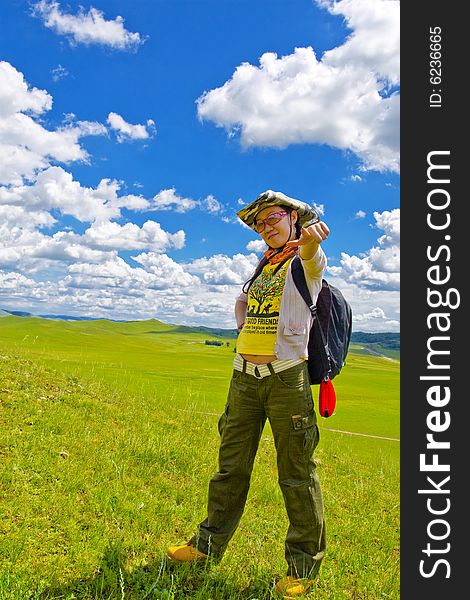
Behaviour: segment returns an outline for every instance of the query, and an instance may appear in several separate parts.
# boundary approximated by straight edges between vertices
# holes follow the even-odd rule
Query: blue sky
[[[275,189],[318,206],[332,232],[324,247],[330,261],[326,278],[340,287],[352,304],[355,331],[397,331],[399,327],[399,3],[395,0],[155,0],[118,1],[4,0],[0,7],[0,309],[124,319],[157,318],[169,323],[234,327],[233,304],[241,285],[250,275],[263,249],[257,235],[239,222],[234,213],[266,189]]]

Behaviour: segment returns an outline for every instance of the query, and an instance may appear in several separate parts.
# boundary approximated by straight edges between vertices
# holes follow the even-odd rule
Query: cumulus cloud
[[[172,233],[163,230],[159,223],[147,219],[141,226],[131,223],[120,224],[114,221],[122,218],[121,207],[136,211],[145,210],[151,203],[141,196],[129,195],[119,195],[121,182],[108,179],[101,180],[96,188],[84,187],[67,172],[60,167],[50,167],[39,173],[33,183],[16,186],[0,186],[0,261],[3,265],[30,273],[51,269],[64,269],[68,264],[78,261],[96,263],[108,260],[120,251],[139,250],[148,250],[160,253],[170,249],[180,250],[185,244],[185,234],[183,230]],[[60,230],[61,219],[66,216],[91,225],[80,234],[67,230]],[[43,232],[53,227],[60,229],[52,234]]]
[[[0,305],[6,308],[22,308],[37,313],[41,312],[122,319],[147,319],[152,317],[179,324],[197,324],[208,322],[213,326],[233,328],[235,324],[233,310],[234,301],[239,292],[239,285],[214,285],[205,283],[196,275],[189,272],[186,265],[178,264],[165,254],[145,252],[131,257],[139,266],[132,266],[115,253],[110,253],[99,261],[78,260],[69,265],[64,275],[57,280],[48,280],[44,277],[38,282],[19,273],[0,271]]]
[[[113,222],[109,222],[92,225],[83,235],[84,242],[91,247],[103,249],[135,250],[148,249],[158,252],[162,252],[170,247],[177,249],[181,249],[184,245],[185,241],[185,232],[181,230],[174,234],[170,234],[162,229],[159,223],[152,221],[147,221],[140,227],[133,223],[128,223],[123,225]]]
[[[126,122],[121,115],[114,112],[110,112],[107,118],[108,123],[113,130],[117,132],[117,136],[118,142],[123,142],[129,140],[147,139],[156,132],[154,120],[148,119],[146,125],[138,124],[133,125]]]
[[[72,175],[61,167],[54,166],[41,171],[32,184],[18,186],[0,187],[0,205],[21,206],[27,208],[30,212],[55,210],[63,215],[70,215],[82,222],[105,221],[120,217],[119,207],[141,205],[143,209],[148,204],[145,200],[135,196],[118,197],[118,191],[120,186],[118,182],[103,178],[96,189],[82,186],[78,181],[73,179]]]
[[[166,253],[184,248],[186,237],[184,230],[166,231],[158,222],[148,219],[138,224],[124,221],[123,209],[136,212],[166,210],[181,212],[196,209],[211,215],[223,216],[224,205],[211,194],[201,199],[184,198],[174,188],[163,190],[149,200],[141,195],[125,193],[125,182],[103,177],[95,186],[85,186],[58,162],[87,161],[89,156],[79,142],[84,135],[103,135],[107,130],[103,124],[78,119],[72,112],[65,116],[62,126],[55,130],[45,129],[43,115],[52,108],[52,98],[48,92],[29,85],[22,74],[7,62],[0,62],[0,115],[0,306],[14,310],[22,309],[38,313],[50,313],[130,319],[157,317],[165,321],[198,323],[207,318],[214,326],[234,327],[233,302],[239,291],[239,284],[251,273],[256,257],[242,257],[205,259],[190,265],[177,263]],[[147,139],[155,125],[149,120],[145,126],[126,123],[117,113],[110,113],[109,124],[124,139]],[[58,69],[55,74],[58,78],[65,73]]]
[[[342,66],[346,64],[352,64],[374,73],[388,85],[397,85],[400,80],[400,57],[399,48],[400,8],[398,0],[323,0],[317,0],[317,4],[327,9],[331,14],[343,16],[348,27],[352,31],[344,44],[332,50],[325,52],[324,61],[335,66]]]
[[[149,205],[148,210],[161,211],[173,211],[179,213],[183,213],[197,208],[212,214],[221,214],[225,209],[222,203],[217,200],[213,195],[209,195],[205,198],[201,200],[196,200],[178,195],[175,188],[163,189],[157,194],[153,198]]]
[[[238,285],[242,284],[250,277],[259,261],[258,257],[254,254],[247,255],[241,254],[237,254],[232,257],[219,254],[209,257],[204,257],[197,259],[186,265],[187,271],[194,274],[198,274],[205,283],[216,285]]]
[[[68,288],[76,288],[94,290],[102,289],[108,293],[113,290],[121,290],[123,297],[139,297],[148,296],[149,292],[184,288],[190,286],[197,286],[199,282],[198,278],[185,273],[182,267],[165,254],[145,253],[132,258],[143,266],[133,267],[117,255],[99,264],[81,263],[76,263],[70,266],[67,275],[60,282]]]
[[[22,274],[14,271],[6,272],[0,269],[0,290],[2,295],[9,297],[20,295],[25,291],[28,293],[37,285],[32,279],[26,277]]]
[[[39,114],[51,109],[52,105],[52,97],[45,90],[41,90],[35,87],[30,87],[24,79],[23,74],[18,71],[9,63],[5,61],[0,61],[0,72],[2,83],[0,90],[0,118],[9,117],[21,112]]]
[[[268,247],[265,242],[261,239],[256,239],[258,240],[253,240],[249,242],[246,246],[247,250],[259,253],[266,251]]]
[[[153,284],[154,289],[161,289],[187,287],[197,285],[201,282],[198,277],[185,271],[184,267],[173,260],[165,254],[156,254],[154,251],[137,255],[131,258],[145,267],[147,271],[155,277]]]
[[[356,322],[359,323],[364,322],[370,320],[382,320],[382,321],[386,319],[386,314],[382,308],[376,307],[371,311],[367,313],[360,314],[355,317]]]
[[[242,147],[261,146],[284,148],[290,144],[307,143],[324,144],[352,152],[359,157],[364,170],[399,171],[399,94],[390,89],[398,80],[399,34],[398,20],[399,2],[395,0],[343,0],[339,2],[321,2],[331,13],[342,15],[353,32],[342,45],[327,52],[319,59],[312,47],[296,48],[292,54],[280,57],[274,52],[264,52],[259,61],[259,66],[243,63],[237,67],[231,78],[222,86],[205,92],[197,101],[198,116],[202,120],[210,120],[233,136],[239,134]]]
[[[371,290],[387,290],[394,291],[399,289],[400,250],[399,245],[400,223],[399,219],[400,213],[399,208],[380,213],[374,211],[375,227],[386,232],[378,238],[378,244],[363,255],[358,256],[341,253],[341,267],[330,267],[330,272],[350,282]]]
[[[6,230],[10,230],[14,227],[21,227],[25,229],[34,229],[48,228],[53,226],[56,220],[48,211],[40,209],[31,211],[25,206],[16,206],[12,204],[2,204],[0,199],[0,222]],[[0,198],[1,198],[2,189],[0,187]]]
[[[86,121],[70,121],[65,125],[53,131],[46,129],[37,118],[52,108],[52,98],[47,92],[28,85],[23,75],[8,62],[0,61],[0,78],[2,82],[0,89],[0,184],[15,185],[23,183],[24,179],[31,179],[38,171],[46,168],[54,161],[65,163],[88,160],[88,152],[78,144],[81,137],[93,135],[104,135],[107,129],[99,123]]]
[[[32,14],[40,18],[45,26],[53,30],[58,34],[67,36],[71,43],[88,45],[97,44],[120,50],[134,50],[145,41],[139,33],[130,32],[124,28],[124,17],[118,16],[113,20],[106,20],[102,11],[93,7],[86,12],[81,7],[76,15],[64,12],[61,7],[59,2],[54,0],[41,0],[32,6]]]
[[[161,190],[158,194],[156,194],[153,198],[150,210],[173,210],[176,212],[182,213],[195,208],[198,204],[195,200],[177,195],[175,188]]]

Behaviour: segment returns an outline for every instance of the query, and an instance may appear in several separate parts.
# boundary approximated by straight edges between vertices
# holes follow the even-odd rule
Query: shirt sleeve
[[[320,278],[323,274],[326,268],[327,264],[327,258],[323,250],[319,244],[319,246],[314,256],[310,259],[306,260],[301,259],[302,264],[306,278],[309,279],[315,279]]]

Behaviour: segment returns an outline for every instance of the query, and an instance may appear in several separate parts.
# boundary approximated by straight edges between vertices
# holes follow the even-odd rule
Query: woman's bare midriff
[[[266,364],[278,359],[276,355],[259,355],[241,354],[242,357],[247,361],[256,364]]]

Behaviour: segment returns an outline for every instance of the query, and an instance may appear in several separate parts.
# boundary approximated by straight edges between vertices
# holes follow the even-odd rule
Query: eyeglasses
[[[265,230],[265,226],[268,225],[271,227],[279,222],[283,218],[289,213],[286,211],[275,212],[270,214],[266,219],[255,221],[254,226],[256,232],[261,233]]]

